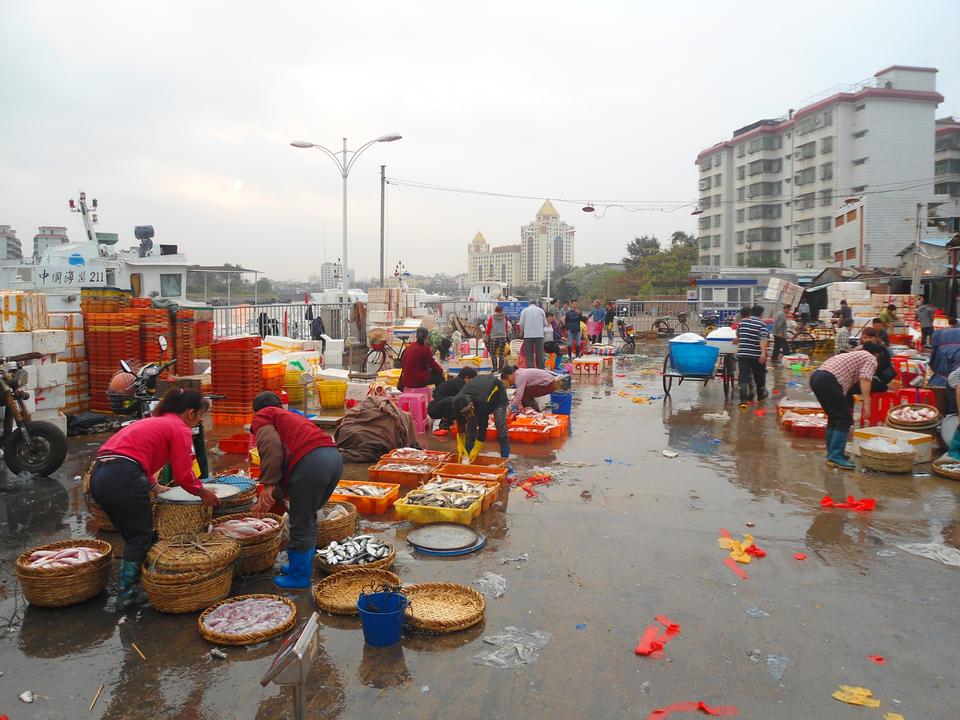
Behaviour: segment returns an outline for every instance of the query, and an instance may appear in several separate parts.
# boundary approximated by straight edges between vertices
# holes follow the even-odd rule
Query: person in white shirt
[[[521,312],[519,322],[523,339],[523,350],[527,366],[545,369],[544,346],[544,331],[547,324],[544,311],[537,305],[535,300],[531,300],[529,306]]]

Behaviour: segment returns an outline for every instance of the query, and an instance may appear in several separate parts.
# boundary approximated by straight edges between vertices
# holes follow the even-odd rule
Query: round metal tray
[[[410,531],[407,535],[407,541],[418,550],[435,551],[452,551],[461,550],[475,546],[482,535],[468,526],[457,523],[438,522],[425,524]]]
[[[200,498],[189,493],[178,485],[156,495],[159,502],[182,503],[197,503],[201,502]],[[214,492],[219,499],[223,499],[235,496],[243,492],[240,488],[229,485],[217,483],[205,483],[203,487]]]

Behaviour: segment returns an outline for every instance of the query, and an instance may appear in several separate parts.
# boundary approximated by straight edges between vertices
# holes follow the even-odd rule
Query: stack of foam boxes
[[[50,313],[48,317],[50,328],[62,330],[66,333],[66,347],[57,359],[66,366],[66,401],[62,411],[66,415],[85,413],[90,409],[89,380],[89,367],[86,357],[83,317],[80,313],[72,312]]]
[[[367,325],[368,329],[379,327],[392,327],[397,319],[397,307],[399,303],[400,288],[370,288],[368,292],[367,311]]]
[[[771,277],[764,295],[765,300],[772,303],[776,306],[780,306],[788,304],[795,308],[798,303],[803,292],[803,288],[798,285],[782,279],[781,278]]]

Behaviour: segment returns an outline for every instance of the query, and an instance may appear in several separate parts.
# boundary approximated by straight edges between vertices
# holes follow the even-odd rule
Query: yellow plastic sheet
[[[866,688],[854,686],[840,685],[840,689],[832,694],[832,697],[840,701],[850,704],[863,706],[872,708],[876,708],[880,706],[880,701],[873,698],[872,691]]]
[[[886,720],[905,720],[904,716],[898,713],[885,713],[883,717]]]
[[[745,534],[742,542],[730,537],[722,537],[718,538],[718,543],[719,547],[730,550],[730,557],[737,562],[744,564],[750,564],[752,557],[746,553],[746,548],[751,547],[754,543],[754,537],[749,534]]]

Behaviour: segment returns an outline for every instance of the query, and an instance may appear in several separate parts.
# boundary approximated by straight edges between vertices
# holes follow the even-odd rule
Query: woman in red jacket
[[[254,512],[269,512],[275,501],[289,499],[290,538],[287,550],[288,562],[274,579],[275,585],[287,589],[310,588],[313,557],[316,549],[317,511],[326,503],[343,475],[343,461],[332,437],[303,416],[283,409],[280,400],[275,393],[267,391],[256,396],[253,403],[254,417],[251,426],[260,455],[261,483],[265,487],[254,508]]]
[[[402,369],[397,388],[402,391],[406,388],[418,388],[441,383],[445,378],[445,373],[443,369],[435,360],[433,350],[426,341],[430,332],[425,328],[421,327],[416,330],[416,342],[405,349],[401,359]]]
[[[152,417],[139,420],[121,429],[101,446],[92,470],[90,486],[92,498],[105,511],[113,525],[120,531],[125,543],[119,574],[115,607],[118,612],[147,601],[139,585],[142,564],[149,549],[156,539],[153,521],[152,498],[157,489],[156,474],[167,464],[171,465],[174,481],[186,491],[199,497],[205,505],[215,507],[220,503],[212,491],[203,487],[195,473],[192,428],[200,424],[209,404],[198,390],[174,388],[165,393]]]

